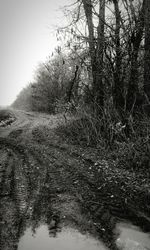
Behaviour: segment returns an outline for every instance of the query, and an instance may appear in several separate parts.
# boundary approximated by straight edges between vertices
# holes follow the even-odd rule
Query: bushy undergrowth
[[[133,131],[131,136],[124,141],[119,142],[117,141],[114,142],[113,149],[111,153],[111,156],[116,159],[118,167],[123,167],[130,170],[137,171],[143,174],[150,176],[150,119],[144,116],[139,118],[135,118],[132,129]]]
[[[127,169],[140,172],[146,171],[145,174],[150,174],[150,119],[144,116],[143,117],[139,116],[135,117],[134,119],[130,117],[130,135],[126,135],[126,125],[121,122],[119,118],[119,115],[112,110],[107,109],[99,116],[90,109],[84,108],[78,108],[76,114],[76,119],[71,122],[66,121],[66,125],[58,126],[57,133],[61,134],[65,140],[71,142],[69,143],[77,144],[81,146],[87,146],[97,148],[102,148],[108,151],[109,153],[108,157],[116,161],[117,166]]]
[[[2,109],[0,111],[0,121],[4,121],[10,118],[13,118],[14,116],[12,112],[8,110]]]
[[[122,167],[129,170],[141,172],[143,174],[150,175],[150,140],[147,140],[143,138],[139,138],[135,141],[123,142],[118,144],[116,148],[111,153],[111,157],[116,160],[118,167]],[[145,173],[142,171],[146,171]]]
[[[76,108],[75,117],[77,118],[71,122],[66,121],[66,125],[60,126],[56,132],[60,133],[65,136],[65,138],[76,144],[77,143],[81,145],[96,147],[103,146],[103,147],[107,147],[112,144],[115,139],[120,140],[124,139],[124,126],[120,120],[119,121],[119,117],[116,113],[109,111],[111,110],[107,109],[106,108],[104,112],[99,112],[99,114],[91,107],[84,107],[80,106]]]

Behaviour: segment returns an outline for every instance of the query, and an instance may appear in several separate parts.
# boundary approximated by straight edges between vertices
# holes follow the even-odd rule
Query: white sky
[[[61,6],[74,2],[74,0],[0,0],[0,105],[9,105],[15,100],[16,96],[24,86],[30,82],[33,78],[33,73],[36,68],[38,63],[45,60],[47,56],[51,54],[56,44],[56,38],[54,35],[54,25],[62,25],[64,21],[62,12],[57,9]]]

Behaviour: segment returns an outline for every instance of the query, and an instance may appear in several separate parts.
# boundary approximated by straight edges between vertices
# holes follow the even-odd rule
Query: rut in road
[[[60,122],[60,118],[39,114],[22,113],[17,110],[15,122],[10,126],[0,129],[0,152],[1,156],[0,163],[0,188],[1,192],[0,197],[1,244],[4,249],[16,250],[19,239],[29,226],[35,232],[41,222],[48,225],[49,233],[55,235],[63,226],[67,225],[72,226],[82,232],[87,231],[103,240],[103,241],[109,249],[117,249],[116,243],[117,233],[115,230],[117,221],[121,218],[126,219],[130,219],[144,225],[144,230],[149,230],[149,209],[145,207],[139,199],[139,195],[146,195],[139,190],[131,196],[130,188],[136,181],[133,175],[127,182],[126,176],[130,174],[108,165],[107,160],[102,160],[98,163],[92,158],[87,157],[86,151],[75,146],[64,143],[55,132],[56,124]],[[138,215],[140,211],[141,217]]]
[[[36,220],[35,225],[38,225],[38,221],[42,213],[47,214],[45,220],[50,225],[51,225],[50,221],[55,217],[55,220],[63,225],[70,223],[82,231],[91,231],[92,233],[96,232],[96,228],[94,228],[92,219],[85,205],[86,200],[94,197],[97,189],[92,180],[91,180],[85,175],[83,170],[84,166],[84,162],[79,159],[76,154],[69,154],[67,150],[58,145],[50,143],[50,146],[35,143],[32,141],[24,144],[24,142],[19,143],[13,138],[8,137],[6,138],[0,138],[0,149],[7,151],[7,158],[5,163],[6,169],[10,168],[11,175],[6,170],[3,177],[5,184],[9,190],[6,195],[11,196],[13,194],[16,206],[21,218],[29,216],[31,221],[36,216]],[[115,239],[112,232],[109,240],[107,235],[107,243],[114,245]],[[43,204],[46,209],[49,211],[43,211]],[[11,161],[10,165],[7,161]],[[4,191],[4,184],[2,188]]]

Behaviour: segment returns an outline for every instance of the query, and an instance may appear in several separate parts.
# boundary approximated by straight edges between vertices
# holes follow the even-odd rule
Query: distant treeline
[[[16,108],[53,113],[58,111],[56,110],[60,103],[74,102],[77,106],[82,100],[82,103],[91,104],[102,113],[107,111],[111,113],[117,112],[121,121],[126,122],[129,117],[142,110],[143,105],[150,103],[150,14],[150,0],[139,0],[135,1],[127,0],[116,0],[108,1],[102,0],[98,1],[90,0],[80,0],[69,7],[68,13],[72,19],[71,23],[64,29],[58,29],[56,33],[57,38],[63,45],[58,47],[52,57],[42,64],[40,64],[36,74],[35,81],[31,83],[24,89],[20,93],[12,106]]]
[[[78,68],[75,63],[76,58],[67,57],[61,54],[57,54],[50,60],[46,60],[48,61],[39,65],[35,75],[35,81],[29,84],[20,92],[15,101],[12,105],[12,107],[25,110],[32,111],[38,111],[42,112],[55,113],[59,102],[66,102],[71,99],[72,95],[75,94],[78,90],[79,77]],[[76,93],[76,97],[78,94]]]

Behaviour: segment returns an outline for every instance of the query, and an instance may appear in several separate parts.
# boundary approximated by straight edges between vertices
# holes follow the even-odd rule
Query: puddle
[[[117,225],[117,229],[119,229],[120,235],[118,239],[117,240],[117,245],[121,248],[119,249],[128,250],[150,250],[150,234],[142,232],[139,228],[130,224],[126,223],[118,223]]]
[[[78,231],[74,229],[70,228],[64,228],[61,232],[57,233],[56,237],[50,237],[49,234],[48,229],[45,225],[41,225],[37,230],[35,235],[33,235],[31,229],[28,229],[25,234],[20,240],[18,247],[18,250],[50,250],[48,249],[55,250],[103,250],[107,250],[106,249],[103,244],[99,241],[88,235],[83,235]]]

